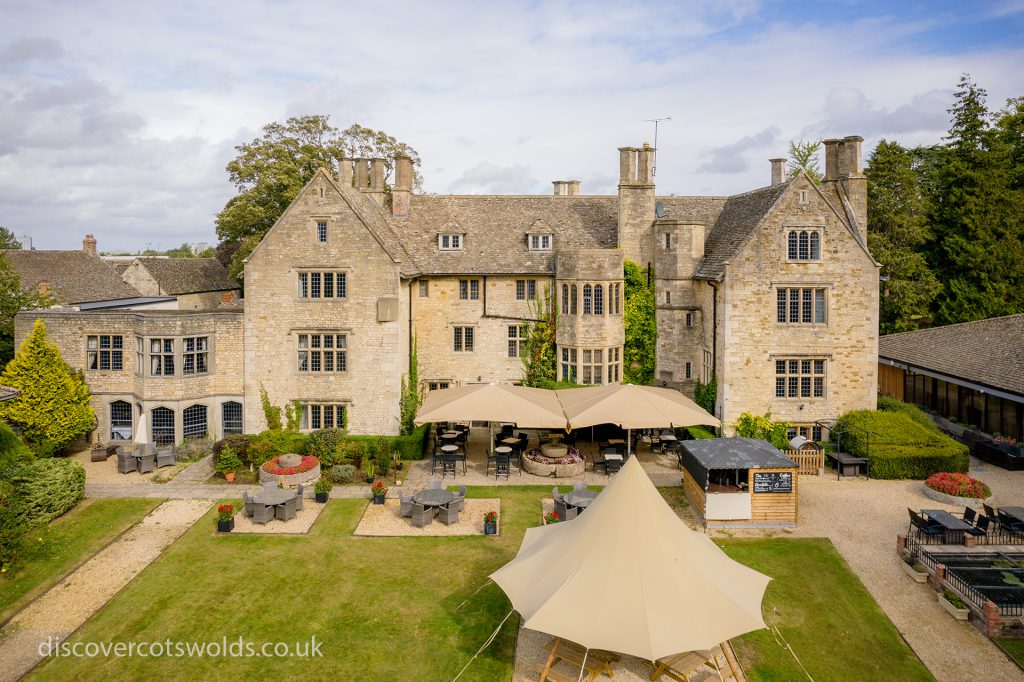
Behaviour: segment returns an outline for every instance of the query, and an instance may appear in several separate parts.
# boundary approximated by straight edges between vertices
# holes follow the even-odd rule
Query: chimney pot
[[[97,242],[93,234],[86,234],[83,240],[83,251],[87,253],[93,254],[97,254]]]
[[[226,303],[231,302],[235,296],[234,292],[223,292],[221,295],[221,302]]]
[[[774,158],[769,160],[771,165],[771,185],[781,184],[785,180],[787,159],[783,158]]]
[[[393,216],[401,218],[407,218],[409,213],[413,180],[413,167],[411,158],[399,156],[394,159],[395,179],[391,195],[391,207]]]
[[[575,196],[579,195],[581,181],[575,180],[566,181],[569,196]]]
[[[342,157],[339,160],[341,182],[342,186],[349,187],[353,187],[354,174],[353,159]]]
[[[355,168],[355,188],[361,191],[366,191],[369,186],[369,160],[364,158],[357,158],[354,160]]]

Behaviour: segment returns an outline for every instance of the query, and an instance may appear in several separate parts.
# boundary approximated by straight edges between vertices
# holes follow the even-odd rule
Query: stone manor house
[[[304,405],[302,427],[309,430],[346,424],[353,433],[398,433],[400,389],[414,336],[424,391],[477,382],[513,382],[521,379],[525,323],[537,317],[547,291],[557,309],[558,379],[585,384],[620,382],[623,375],[623,259],[649,269],[656,292],[658,340],[655,382],[691,394],[697,382],[717,376],[717,415],[729,426],[745,410],[786,420],[807,436],[820,437],[820,423],[852,409],[874,407],[877,376],[879,268],[866,246],[866,181],[861,170],[861,137],[825,140],[825,180],[818,185],[802,174],[786,181],[784,159],[771,159],[771,185],[734,196],[665,196],[656,194],[651,146],[620,148],[617,196],[584,196],[577,180],[556,181],[548,196],[413,195],[411,161],[399,157],[390,194],[386,193],[381,159],[340,160],[340,183],[324,170],[315,175],[251,254],[246,265],[244,299],[191,297],[208,303],[167,309],[70,305],[17,316],[18,342],[41,317],[69,363],[85,372],[92,391],[100,439],[128,437],[142,410],[151,415],[153,435],[158,442],[263,430],[260,386],[278,406],[296,399]]]

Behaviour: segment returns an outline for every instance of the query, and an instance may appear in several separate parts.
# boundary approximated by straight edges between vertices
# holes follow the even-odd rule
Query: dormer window
[[[552,234],[532,234],[528,236],[529,250],[534,251],[550,251],[552,247]]]
[[[439,250],[444,251],[462,251],[462,234],[440,234],[438,237],[438,242]]]

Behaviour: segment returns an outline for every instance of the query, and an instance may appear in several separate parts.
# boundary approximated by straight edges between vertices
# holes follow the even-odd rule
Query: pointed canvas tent
[[[630,459],[602,493],[575,520],[528,529],[516,558],[491,575],[523,618],[525,627],[575,642],[589,649],[603,649],[653,660],[686,651],[707,650],[733,637],[765,627],[760,605],[770,578],[730,559],[706,536],[688,529],[658,493],[635,457]]]
[[[506,384],[474,384],[430,392],[414,419],[416,425],[432,422],[461,421],[511,422],[522,428],[537,428],[564,429],[567,421],[554,391]]]

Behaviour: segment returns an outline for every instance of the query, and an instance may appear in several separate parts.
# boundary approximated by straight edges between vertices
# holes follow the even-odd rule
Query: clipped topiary
[[[354,466],[346,464],[332,466],[328,473],[330,479],[336,483],[351,483],[354,478],[356,470]]]
[[[88,388],[83,380],[63,359],[56,345],[47,339],[45,323],[37,319],[31,332],[5,369],[0,382],[20,390],[20,395],[15,399],[0,403],[0,416],[18,427],[24,439],[37,454],[48,455],[68,445],[91,430],[95,420]]]
[[[18,467],[10,479],[15,494],[23,505],[24,523],[28,526],[47,523],[70,510],[84,497],[85,471],[81,463],[73,459],[38,459]]]

